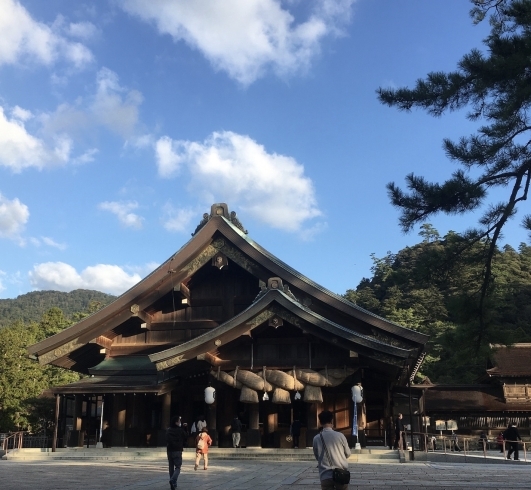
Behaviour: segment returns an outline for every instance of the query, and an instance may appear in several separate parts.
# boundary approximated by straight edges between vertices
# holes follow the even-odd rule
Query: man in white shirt
[[[333,481],[333,472],[334,468],[341,468],[348,471],[348,458],[351,453],[347,440],[343,434],[333,430],[333,414],[329,411],[322,411],[318,417],[322,427],[322,432],[314,437],[313,442],[313,449],[314,455],[318,463],[319,472],[322,490],[348,490],[349,484],[338,484]],[[327,451],[325,451],[322,442],[324,440]]]

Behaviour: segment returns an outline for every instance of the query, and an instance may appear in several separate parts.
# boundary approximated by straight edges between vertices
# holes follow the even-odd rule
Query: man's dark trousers
[[[169,466],[169,475],[171,480],[176,483],[181,470],[182,462],[182,451],[172,451],[167,453]]]
[[[514,459],[517,460],[519,459],[519,454],[518,443],[516,442],[509,442],[507,443],[509,446],[509,450],[507,454],[507,459],[510,459],[511,456],[514,451]]]

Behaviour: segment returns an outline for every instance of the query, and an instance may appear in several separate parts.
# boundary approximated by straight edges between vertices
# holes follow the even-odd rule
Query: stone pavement
[[[32,462],[0,461],[0,489],[5,490],[69,490],[73,489],[92,490],[169,490],[167,467],[163,460],[143,462],[108,462],[60,461]],[[531,488],[531,467],[524,465],[486,465],[462,464],[406,463],[366,464],[359,463],[350,465],[352,476],[350,490],[405,489],[423,490],[434,488],[438,490],[451,489],[466,490],[470,489],[503,490]],[[317,470],[313,463],[299,462],[220,461],[211,461],[209,469],[194,471],[192,465],[185,461],[178,483],[178,488],[184,490],[200,489],[268,490],[320,490]]]

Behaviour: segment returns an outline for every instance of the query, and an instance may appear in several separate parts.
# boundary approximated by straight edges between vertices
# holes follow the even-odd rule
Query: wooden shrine
[[[357,405],[359,436],[363,444],[366,431],[383,435],[384,420],[392,414],[392,394],[395,387],[403,387],[415,373],[423,359],[427,337],[370,313],[320,286],[287,265],[250,239],[234,212],[230,212],[225,203],[212,205],[210,214],[205,213],[191,240],[152,273],[108,306],[59,333],[30,347],[28,352],[42,364],[51,364],[86,374],[79,382],[52,388],[58,407],[58,446],[93,445],[101,440],[105,446],[165,446],[164,432],[172,415],[179,415],[190,424],[201,414],[205,415],[215,445],[230,446],[230,422],[238,414],[244,425],[241,445],[249,447],[290,447],[287,437],[291,422],[297,417],[303,424],[302,441],[309,445],[318,428],[317,413],[325,408],[334,411],[336,428],[350,437],[353,423],[352,385],[362,384],[365,401]],[[215,403],[205,403],[205,388],[210,386],[216,389]]]

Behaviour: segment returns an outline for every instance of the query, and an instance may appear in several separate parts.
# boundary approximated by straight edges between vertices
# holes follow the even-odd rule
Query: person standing
[[[293,447],[295,448],[299,448],[299,442],[301,429],[302,425],[297,415],[291,425],[290,431],[290,435],[292,436],[293,443]]]
[[[402,413],[398,413],[398,415],[394,423],[395,438],[394,449],[399,449],[400,445],[404,449],[406,449],[406,443],[404,434],[404,430],[403,417]]]
[[[196,457],[195,461],[194,470],[197,470],[200,462],[201,456],[203,456],[204,464],[204,470],[208,470],[208,449],[212,442],[212,438],[208,435],[208,431],[206,427],[204,427],[197,437],[196,440]]]
[[[497,440],[497,445],[501,453],[505,452],[504,451],[503,444],[504,439],[503,432],[500,432],[497,437],[496,442]]]
[[[515,422],[507,428],[503,435],[504,438],[509,446],[509,449],[507,455],[507,459],[509,460],[511,459],[511,455],[514,451],[514,460],[517,461],[519,460],[519,454],[518,441],[522,440],[520,436],[517,428]]]
[[[333,479],[333,472],[334,468],[340,468],[348,471],[348,458],[351,453],[347,440],[343,434],[333,430],[333,413],[329,411],[323,411],[318,416],[322,429],[320,433],[313,438],[313,452],[318,464],[319,473],[322,490],[348,490],[349,485],[335,483]],[[323,443],[326,445],[326,451]]]
[[[235,416],[232,422],[231,427],[233,443],[233,447],[236,448],[240,447],[241,434],[242,428],[242,424],[238,417],[239,416]]]
[[[180,425],[180,417],[176,416],[171,418],[170,426],[167,430],[166,436],[167,448],[167,455],[169,466],[169,474],[170,478],[169,482],[171,490],[175,490],[177,485],[177,480],[181,470],[182,462],[182,454],[187,435]]]
[[[204,415],[200,415],[196,424],[196,430],[198,434],[200,434],[203,428],[207,427],[207,424]]]

